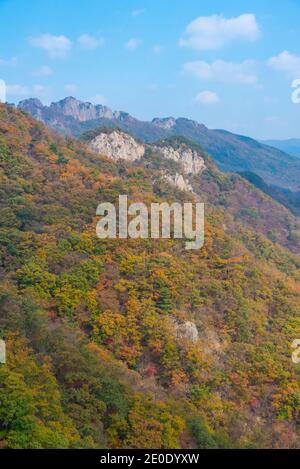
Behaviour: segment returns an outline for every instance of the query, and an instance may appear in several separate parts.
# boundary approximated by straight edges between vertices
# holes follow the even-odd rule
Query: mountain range
[[[296,192],[300,190],[300,161],[297,157],[248,137],[234,134],[224,130],[210,130],[204,124],[185,118],[155,118],[151,121],[141,121],[122,111],[113,111],[105,106],[82,102],[72,97],[68,97],[60,101],[53,103],[48,106],[43,105],[38,99],[28,99],[20,102],[17,106],[56,131],[69,136],[78,137],[87,131],[95,131],[95,136],[102,127],[118,127],[144,142],[150,143],[174,136],[182,136],[199,145],[214,158],[220,169],[227,172],[249,172],[254,173],[264,180],[266,184]]]
[[[300,158],[300,139],[294,138],[293,139],[283,140],[271,140],[263,141],[261,142],[265,144],[279,149],[285,152]]]
[[[300,221],[287,209],[237,174],[223,173],[201,147],[181,137],[171,137],[152,144],[140,142],[119,129],[109,129],[81,139],[66,138],[51,131],[42,123],[12,106],[0,104],[0,332],[6,343],[8,361],[0,366],[0,448],[134,448],[300,448],[300,394],[299,369],[291,360],[291,343],[300,336],[299,307]],[[187,251],[183,239],[98,239],[96,233],[98,204],[102,202],[116,203],[120,194],[127,194],[130,202],[152,203],[198,201],[205,202],[205,243],[202,249]]]

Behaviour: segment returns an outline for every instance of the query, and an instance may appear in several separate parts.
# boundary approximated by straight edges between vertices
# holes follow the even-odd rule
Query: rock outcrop
[[[50,106],[44,106],[40,100],[35,98],[32,98],[24,100],[19,103],[18,107],[34,116],[34,117],[44,121],[48,124],[53,124],[53,122],[59,121],[65,117],[71,118],[80,123],[104,119],[109,120],[117,119],[121,120],[127,113],[117,111],[113,111],[108,107],[100,104],[94,105],[89,102],[83,102],[73,97],[67,97],[62,100],[50,104]]]
[[[154,146],[154,149],[162,154],[166,158],[170,159],[178,163],[182,166],[184,172],[188,174],[197,174],[203,171],[206,167],[204,159],[200,156],[198,152],[184,145],[175,148],[171,145],[167,145],[165,146]]]
[[[164,158],[172,160],[180,164],[183,173],[195,175],[203,171],[206,167],[203,157],[196,151],[184,144],[180,144],[175,147],[171,144],[151,145],[144,145],[135,140],[132,136],[117,129],[113,129],[109,131],[104,131],[100,133],[90,141],[89,145],[90,149],[99,153],[110,157],[116,160],[123,159],[129,161],[133,161],[141,159],[144,155],[147,148],[161,154]],[[170,183],[181,190],[192,191],[192,187],[187,179],[181,173],[177,172],[176,174],[167,174],[163,177]]]
[[[165,118],[154,118],[151,123],[158,127],[165,130],[169,130],[173,128],[176,124],[176,119],[172,117],[169,117]]]
[[[114,130],[107,133],[101,133],[92,140],[89,145],[90,149],[99,153],[103,155],[109,156],[115,160],[123,159],[129,161],[134,161],[140,159],[144,155],[145,151],[145,147],[129,135],[122,132],[118,130]]]
[[[40,120],[45,122],[44,109],[45,107],[39,99],[35,98],[31,98],[22,101],[21,100],[18,106],[18,107],[24,111],[32,115],[35,119]]]
[[[222,171],[242,173],[252,173],[259,176],[268,185],[290,190],[296,193],[300,191],[300,159],[245,136],[236,134],[220,129],[209,129],[201,123],[185,118],[175,118],[171,117],[161,118],[155,118],[151,121],[141,121],[125,112],[114,111],[104,106],[79,101],[72,97],[69,97],[45,107],[39,100],[34,99],[24,100],[20,102],[18,107],[30,113],[56,131],[66,135],[80,137],[84,132],[105,126],[121,128],[145,143],[154,143],[162,140],[180,136],[202,147],[204,151],[212,155]]]
[[[193,322],[189,321],[187,321],[180,325],[177,325],[177,336],[182,339],[184,339],[194,343],[197,343],[199,338],[199,334],[198,330],[196,326]]]
[[[114,115],[113,111],[107,107],[102,105],[94,105],[88,102],[82,102],[72,97],[68,97],[56,103],[51,103],[50,107],[52,111],[63,114],[65,116],[69,116],[81,122],[85,122],[90,120],[94,120],[103,118],[108,119],[113,119]]]
[[[173,175],[168,174],[164,176],[164,179],[172,185],[182,191],[188,191],[193,192],[193,189],[191,185],[188,180],[185,179],[182,174],[176,173],[177,174]]]

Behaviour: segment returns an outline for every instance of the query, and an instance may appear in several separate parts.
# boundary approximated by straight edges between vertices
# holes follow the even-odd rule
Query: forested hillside
[[[44,106],[38,99],[28,99],[20,102],[18,106],[39,120],[43,121],[47,126],[64,135],[79,137],[83,132],[96,130],[102,126],[120,128],[137,138],[145,142],[152,143],[161,139],[177,136],[182,136],[201,146],[212,155],[219,166],[223,171],[236,172],[252,172],[258,175],[269,185],[274,185],[296,192],[300,190],[300,165],[299,158],[276,148],[267,145],[246,136],[236,134],[220,129],[209,129],[202,123],[185,118],[176,119],[172,117],[160,118],[155,118],[151,121],[140,121],[126,112],[120,111],[113,111],[105,106],[80,101],[72,97],[68,97],[49,106]]]
[[[55,136],[40,123],[19,110],[0,103],[0,333],[7,343],[7,364],[0,364],[0,447],[7,448],[154,448],[300,447],[300,368],[291,361],[291,342],[300,336],[300,284],[299,229],[296,218],[287,210],[237,175],[223,175],[205,155],[207,170],[190,178],[195,192],[182,193],[161,176],[162,167],[171,172],[172,164],[162,161],[159,151],[147,153],[142,160],[134,163],[113,160],[89,151],[86,143]],[[202,200],[206,203],[205,247],[200,250],[186,251],[184,240],[101,240],[96,237],[96,206],[103,201],[117,202],[119,194],[127,194],[130,200],[144,202]]]

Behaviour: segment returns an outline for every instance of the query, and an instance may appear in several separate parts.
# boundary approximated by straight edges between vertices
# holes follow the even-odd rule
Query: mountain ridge
[[[283,151],[299,158],[300,158],[300,139],[298,138],[290,138],[292,139],[280,140],[270,140],[262,141],[262,143],[279,149]]]
[[[113,111],[105,106],[82,102],[72,97],[69,97],[45,107],[39,100],[33,99],[21,101],[18,107],[44,123],[54,130],[66,135],[78,137],[84,132],[105,126],[110,127],[117,127],[146,143],[150,143],[173,136],[182,136],[202,146],[205,151],[212,155],[220,168],[227,172],[242,172],[249,171],[257,174],[267,183],[297,192],[300,188],[300,162],[298,158],[245,136],[234,134],[225,130],[217,129],[213,130],[209,129],[203,124],[196,121],[181,117],[176,119],[172,117],[162,118],[155,118],[150,121],[140,121],[124,111]]]

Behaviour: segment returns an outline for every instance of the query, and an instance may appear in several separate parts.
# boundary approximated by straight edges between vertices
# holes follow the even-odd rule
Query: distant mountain
[[[266,183],[295,191],[300,191],[300,160],[296,157],[247,137],[238,135],[222,130],[210,130],[206,126],[195,121],[184,118],[156,118],[149,122],[140,121],[125,112],[113,111],[105,106],[82,102],[72,97],[69,97],[45,107],[38,99],[31,99],[20,102],[18,107],[34,116],[56,131],[66,135],[78,137],[84,132],[95,129],[95,136],[99,127],[117,127],[131,134],[144,142],[149,143],[174,136],[182,136],[202,146],[204,150],[211,154],[222,170],[233,172],[252,172],[263,178]]]
[[[274,147],[299,158],[300,158],[300,139],[299,139],[293,138],[295,139],[281,140],[273,140],[263,141],[264,144]]]
[[[248,172],[243,172],[239,174],[253,185],[289,209],[294,214],[297,216],[300,216],[300,191],[296,192],[292,192],[291,190],[282,188],[277,186],[266,184],[263,179],[258,176],[254,173]]]

